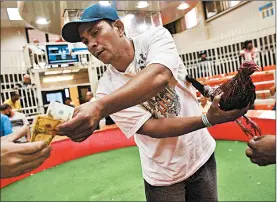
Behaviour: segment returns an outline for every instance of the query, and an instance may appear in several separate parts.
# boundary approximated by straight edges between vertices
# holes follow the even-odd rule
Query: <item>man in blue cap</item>
[[[69,42],[84,42],[91,54],[104,63],[109,65],[108,69],[99,81],[95,102],[84,104],[75,109],[74,118],[58,127],[59,134],[63,134],[78,142],[83,141],[92,134],[101,118],[109,115],[128,138],[134,136],[136,143],[139,148],[147,201],[200,201],[217,201],[216,166],[214,155],[215,141],[210,135],[206,127],[234,120],[246,113],[247,109],[224,112],[218,106],[220,97],[216,97],[207,114],[202,115],[200,108],[192,87],[185,82],[186,70],[179,56],[173,39],[170,33],[163,27],[152,28],[146,32],[132,39],[127,38],[124,31],[124,25],[113,8],[96,4],[85,9],[79,21],[66,23],[62,30],[62,37]]]

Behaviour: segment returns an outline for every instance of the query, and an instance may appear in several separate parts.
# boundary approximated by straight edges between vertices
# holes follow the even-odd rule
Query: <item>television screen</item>
[[[56,92],[58,93],[50,93],[46,94],[47,103],[48,101],[50,103],[51,101],[55,101],[53,102],[57,101],[61,103],[63,103],[63,97],[61,92]]]
[[[70,63],[74,63],[78,62],[78,56],[74,55],[70,55],[69,48],[68,49],[68,44],[50,44],[52,45],[47,44],[46,46],[46,50],[47,54],[48,64],[59,64]]]

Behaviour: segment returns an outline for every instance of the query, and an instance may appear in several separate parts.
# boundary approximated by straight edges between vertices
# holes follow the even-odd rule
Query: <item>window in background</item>
[[[206,19],[208,19],[224,11],[236,6],[244,1],[203,1],[203,3],[205,11],[205,15]]]
[[[197,25],[198,23],[197,17],[197,13],[196,8],[193,8],[192,10],[188,12],[185,16],[186,26],[187,29],[189,29]]]
[[[66,98],[70,98],[70,96],[69,89],[67,87],[65,90],[65,96]]]

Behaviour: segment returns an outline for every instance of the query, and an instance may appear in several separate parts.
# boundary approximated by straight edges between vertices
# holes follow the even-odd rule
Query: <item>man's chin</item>
[[[111,64],[111,63],[110,59],[102,58],[100,59],[99,57],[98,60],[99,60],[103,63],[107,65],[110,64]]]

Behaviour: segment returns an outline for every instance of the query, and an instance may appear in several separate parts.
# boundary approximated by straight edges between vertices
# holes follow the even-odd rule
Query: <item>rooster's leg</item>
[[[251,127],[255,132],[255,137],[257,134],[258,131],[258,135],[261,136],[262,134],[261,130],[257,124],[245,115],[242,116],[246,119],[246,123],[251,125]]]
[[[243,125],[242,121],[237,119],[236,122],[247,136],[249,137],[253,137],[255,135],[253,135],[251,130],[247,128]]]

